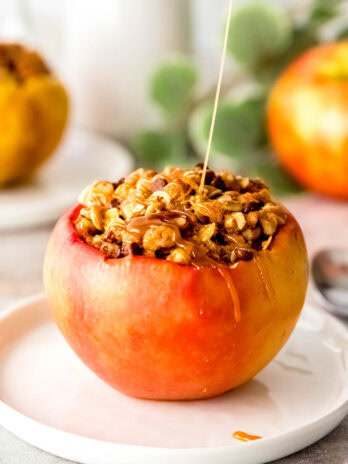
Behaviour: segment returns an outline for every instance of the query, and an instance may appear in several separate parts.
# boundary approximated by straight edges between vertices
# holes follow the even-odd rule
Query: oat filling
[[[285,209],[271,200],[269,190],[262,181],[234,175],[229,172],[208,170],[203,191],[199,194],[199,187],[202,174],[202,165],[198,164],[194,169],[165,168],[161,174],[151,170],[138,169],[116,183],[98,181],[87,187],[81,194],[79,200],[82,207],[77,217],[74,221],[77,234],[87,244],[99,250],[108,258],[119,258],[131,255],[140,255],[172,261],[177,264],[198,266],[205,265],[213,266],[218,264],[233,265],[241,260],[251,260],[255,254],[269,249],[278,230],[287,220],[287,214]]]
[[[17,44],[0,44],[0,79],[11,79],[11,78],[20,84],[24,82],[31,77],[38,75],[49,74],[50,72],[46,65],[39,55],[35,52],[27,49]]]

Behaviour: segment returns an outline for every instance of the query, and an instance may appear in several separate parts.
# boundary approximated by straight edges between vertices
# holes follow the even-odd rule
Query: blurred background
[[[49,232],[57,218],[76,198],[84,186],[96,179],[116,180],[138,166],[160,169],[167,164],[191,166],[202,160],[207,142],[228,4],[227,0],[98,0],[51,1],[39,0],[2,0],[0,6],[0,86],[0,292],[3,302],[40,290],[42,260]],[[347,89],[348,67],[348,2],[343,0],[234,0],[221,102],[218,112],[210,162],[212,168],[226,168],[245,175],[261,177],[269,183],[274,194],[282,197],[298,218],[307,236],[310,253],[329,245],[333,232],[322,225],[322,217],[330,217],[335,229],[335,242],[344,244],[348,226],[348,93]],[[309,50],[319,46],[313,56]]]

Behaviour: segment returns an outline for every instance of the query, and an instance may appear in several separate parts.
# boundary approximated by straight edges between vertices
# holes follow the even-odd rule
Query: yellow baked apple
[[[63,86],[51,72],[44,61],[37,53],[17,44],[1,43],[0,48],[0,188],[30,177],[37,168],[51,155],[61,139],[67,121],[68,111],[68,99],[67,94]]]

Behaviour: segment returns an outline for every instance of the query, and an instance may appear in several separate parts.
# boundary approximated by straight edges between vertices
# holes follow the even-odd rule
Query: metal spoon
[[[312,273],[318,296],[319,296],[327,309],[332,312],[341,316],[348,317],[348,249],[327,249],[316,254],[312,262]]]

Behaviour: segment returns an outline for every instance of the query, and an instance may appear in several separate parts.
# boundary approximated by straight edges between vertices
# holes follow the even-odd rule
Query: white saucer
[[[113,390],[84,366],[68,347],[49,316],[46,299],[39,295],[17,305],[0,316],[0,423],[20,438],[50,453],[85,464],[165,464],[253,464],[262,463],[288,455],[318,440],[337,426],[348,412],[348,330],[330,315],[312,307],[306,307],[295,332],[286,346],[273,362],[252,381],[243,387],[214,399],[192,402],[159,402],[131,399]],[[246,443],[234,439],[231,434],[238,430],[262,436],[262,439]]]
[[[51,160],[39,170],[34,180],[26,184],[6,190],[0,190],[0,230],[28,227],[54,222],[68,206],[77,201],[78,194],[89,183],[97,179],[115,180],[129,173],[133,167],[133,159],[126,149],[110,139],[94,133],[71,127],[67,132],[61,145]]]

